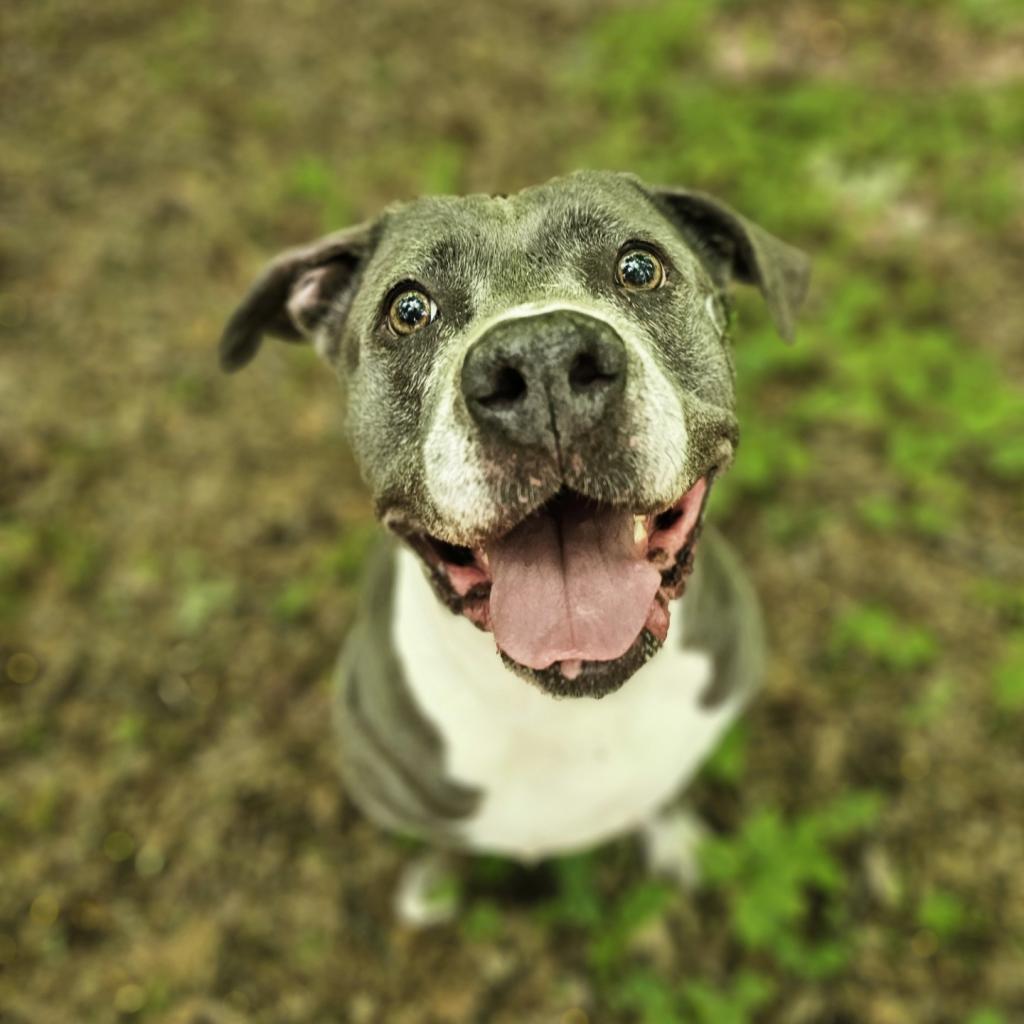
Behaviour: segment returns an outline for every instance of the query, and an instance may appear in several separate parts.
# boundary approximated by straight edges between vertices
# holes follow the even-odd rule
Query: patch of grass
[[[13,582],[18,575],[30,566],[37,551],[38,534],[28,522],[13,521],[0,523],[0,584],[5,586]]]
[[[235,599],[236,589],[234,581],[222,578],[192,580],[186,584],[181,594],[177,614],[178,625],[183,632],[190,634],[196,633],[215,615],[227,609]]]
[[[956,692],[956,685],[953,679],[945,675],[940,675],[930,681],[916,701],[908,707],[905,713],[907,722],[912,727],[923,727],[941,719],[951,708]]]
[[[635,881],[614,898],[606,898],[597,877],[599,855],[590,853],[560,859],[554,862],[557,881],[556,894],[539,909],[538,916],[545,925],[573,934],[582,943],[587,970],[598,988],[601,1001],[612,1009],[638,1012],[641,1020],[655,1024],[669,1024],[678,1019],[674,1014],[679,1002],[677,985],[652,971],[634,968],[629,952],[631,944],[639,931],[665,914],[674,896],[672,888],[654,880]]]
[[[971,597],[996,612],[1007,626],[1024,626],[1024,585],[1017,583],[1008,583],[992,578],[979,578],[971,582]]]
[[[696,979],[680,983],[662,977],[654,970],[638,967],[628,971],[610,991],[608,1006],[617,1011],[626,1011],[643,1024],[751,1024],[757,1011],[771,999],[775,990],[774,983],[762,974],[747,970],[740,971],[734,979],[722,988]]]
[[[28,754],[35,755],[44,753],[48,746],[51,736],[47,721],[40,715],[36,714],[29,717],[23,721],[18,733],[18,746],[21,752]]]
[[[540,917],[544,922],[556,925],[585,928],[598,925],[603,919],[606,909],[602,901],[595,877],[596,857],[592,854],[583,854],[575,856],[560,858],[554,863],[557,880],[557,894],[541,908]]]
[[[219,396],[209,376],[188,370],[181,370],[166,383],[169,397],[183,408],[192,413],[205,413],[215,410]]]
[[[966,1024],[1009,1024],[1009,1018],[998,1010],[986,1007],[973,1012],[967,1019]]]
[[[957,895],[949,891],[933,888],[925,892],[916,908],[916,919],[919,926],[932,932],[941,942],[951,942],[963,933],[968,924],[970,916],[968,908]]]
[[[109,732],[110,737],[117,745],[127,749],[137,749],[142,746],[147,732],[147,720],[140,714],[133,712],[125,712],[112,722]]]
[[[352,585],[358,582],[370,552],[379,540],[379,529],[374,522],[363,522],[347,524],[335,543],[324,556],[322,566],[331,578],[343,584]]]
[[[331,944],[329,935],[325,931],[318,929],[312,929],[304,932],[300,935],[295,946],[295,961],[307,970],[315,970],[320,969],[327,959],[331,951]]]
[[[197,633],[215,616],[227,610],[233,603],[237,595],[236,581],[226,577],[210,573],[204,564],[201,554],[197,551],[189,551],[181,554],[177,568],[181,581],[179,587],[176,621],[180,631],[189,635]]]
[[[627,118],[635,107],[661,100],[665,94],[664,72],[684,60],[699,55],[704,36],[703,30],[715,6],[713,0],[696,0],[683,4],[663,0],[640,10],[630,7],[605,15],[591,31],[569,79],[571,84],[597,93],[613,113]]]
[[[741,970],[726,988],[720,988],[696,981],[686,982],[683,988],[685,1002],[695,1024],[746,1024],[754,1019],[754,1014],[771,999],[775,991],[775,984],[763,974],[748,970]]]
[[[422,156],[420,175],[421,181],[421,192],[428,194],[452,194],[460,191],[461,179],[464,163],[463,148],[449,141],[437,141]]]
[[[283,185],[283,198],[297,200],[314,207],[325,230],[333,230],[353,220],[353,210],[351,201],[344,189],[342,176],[337,167],[317,153],[306,153],[296,158],[291,164]]]
[[[905,622],[892,611],[879,605],[859,604],[846,611],[837,619],[832,628],[828,649],[833,657],[858,656],[883,669],[898,672],[923,668],[932,663],[938,651],[938,645],[933,635],[925,628]]]
[[[704,887],[723,902],[731,938],[741,952],[796,979],[820,980],[841,970],[851,951],[848,883],[839,850],[876,821],[881,808],[876,794],[856,791],[816,811],[789,820],[773,809],[763,809],[750,816],[735,835],[707,839],[700,852]],[[600,1003],[617,1012],[628,1012],[647,1024],[747,1024],[772,999],[778,982],[750,963],[741,964],[727,980],[686,973],[681,977],[643,959],[643,934],[662,925],[680,896],[672,887],[657,881],[636,881],[609,899],[599,879],[599,855],[587,854],[556,861],[557,892],[538,912],[544,925],[575,937],[574,946],[581,942],[587,973],[596,985]]]
[[[952,8],[970,27],[997,32],[1007,29],[1020,23],[1021,15],[1020,5],[1015,0],[956,0]]]
[[[708,887],[722,894],[728,908],[733,935],[742,948],[774,959],[782,968],[801,978],[824,978],[836,973],[844,964],[849,954],[847,898],[848,877],[834,849],[877,821],[882,805],[875,793],[848,793],[827,807],[786,821],[774,808],[754,812],[736,835],[707,840],[701,850],[702,873]]]
[[[21,811],[21,816],[28,831],[33,834],[38,834],[50,832],[59,819],[59,813],[66,798],[65,786],[60,780],[54,779],[43,782],[34,790]]]
[[[679,999],[671,984],[651,970],[637,968],[629,972],[617,983],[610,996],[609,1005],[617,1011],[630,1011],[643,1024],[683,1024],[679,1012]]]
[[[646,923],[663,915],[675,894],[667,884],[652,880],[642,880],[634,883],[614,902],[603,916],[600,929],[595,931],[588,948],[588,962],[592,970],[600,977],[613,979],[619,965],[625,957],[631,939]]]
[[[1001,657],[994,670],[994,696],[997,707],[1005,712],[1018,712],[1024,709],[1024,630],[1017,630],[1006,639]]]
[[[308,620],[326,592],[340,587],[347,590],[356,586],[360,580],[369,554],[379,542],[379,529],[373,522],[359,522],[346,525],[335,541],[324,548],[314,563],[303,572],[294,574],[274,596],[271,603],[271,612],[276,620],[284,624],[291,624]]]
[[[730,784],[736,784],[742,779],[746,766],[748,728],[744,721],[739,721],[729,729],[701,770],[702,776],[717,781]]]
[[[105,551],[103,545],[79,526],[65,523],[54,523],[46,530],[44,536],[44,548],[58,567],[65,585],[72,595],[82,595],[90,589],[103,569]]]
[[[39,546],[39,532],[27,523],[15,522],[0,522],[0,619],[9,619],[15,616],[21,603],[22,584],[36,559]]]
[[[308,618],[323,589],[323,581],[315,576],[302,576],[288,582],[274,599],[271,607],[274,617],[284,623],[295,623]]]
[[[501,934],[503,923],[501,911],[495,903],[489,900],[477,900],[463,916],[460,922],[463,933],[468,941],[475,943],[489,942],[493,941]]]

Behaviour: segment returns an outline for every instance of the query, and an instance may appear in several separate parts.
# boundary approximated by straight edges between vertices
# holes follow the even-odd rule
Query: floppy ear
[[[308,245],[284,251],[265,268],[228,321],[219,343],[220,367],[227,372],[237,371],[256,355],[265,333],[290,342],[304,341],[309,337],[335,302],[351,291],[375,240],[374,223],[364,223],[326,236]]]
[[[793,340],[795,319],[804,300],[810,279],[810,262],[806,254],[774,237],[721,202],[701,192],[667,188],[653,190],[655,196],[667,208],[669,215],[693,246],[716,282],[723,286],[733,279],[757,286],[766,302],[774,325],[780,336],[789,343]]]

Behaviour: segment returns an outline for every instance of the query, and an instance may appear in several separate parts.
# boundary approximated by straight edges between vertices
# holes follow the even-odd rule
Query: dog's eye
[[[434,320],[437,314],[437,307],[424,291],[412,287],[399,292],[392,300],[388,310],[388,323],[392,330],[398,335],[408,335],[426,326]]]
[[[616,279],[621,286],[630,290],[652,290],[659,287],[664,282],[665,274],[663,265],[656,255],[647,249],[631,248],[620,255],[616,269]]]

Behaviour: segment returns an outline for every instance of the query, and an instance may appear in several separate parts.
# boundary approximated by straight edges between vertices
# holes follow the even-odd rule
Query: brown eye
[[[616,270],[616,277],[619,284],[630,290],[652,290],[658,287],[664,282],[665,274],[663,264],[653,253],[646,249],[635,248],[627,251],[620,256]]]
[[[409,335],[431,323],[437,314],[436,306],[426,293],[418,289],[411,288],[398,293],[391,302],[388,311],[388,323],[392,330],[398,335]]]

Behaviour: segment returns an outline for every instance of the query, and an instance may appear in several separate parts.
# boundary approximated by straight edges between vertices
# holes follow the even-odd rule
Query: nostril
[[[615,380],[617,374],[604,372],[593,355],[584,351],[576,356],[569,370],[569,379],[570,385],[574,391],[582,391],[591,389],[596,385],[609,383]]]
[[[527,391],[527,384],[521,373],[513,367],[506,366],[499,370],[494,379],[494,386],[489,394],[478,399],[479,404],[488,408],[500,408],[513,405],[525,396]]]

